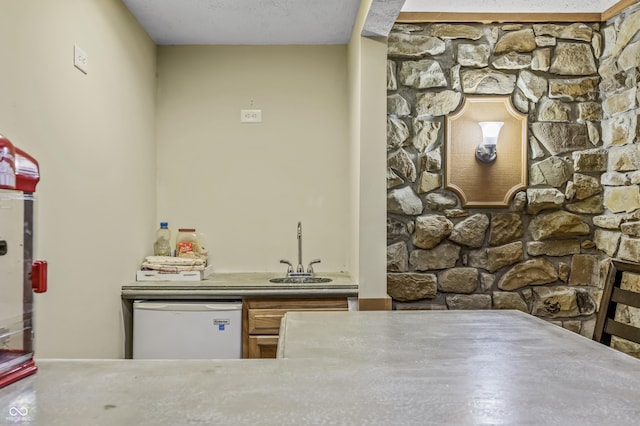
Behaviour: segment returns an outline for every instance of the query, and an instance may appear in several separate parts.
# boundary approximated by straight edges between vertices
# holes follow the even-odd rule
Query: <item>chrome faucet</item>
[[[280,263],[286,264],[288,265],[287,274],[290,274],[294,272],[293,266],[290,261],[284,260],[280,260]]]
[[[304,277],[313,276],[314,273],[312,264],[321,263],[321,259],[315,259],[310,262],[307,268],[306,273],[302,261],[302,226],[301,222],[298,222],[297,229],[298,251],[298,263],[295,272],[292,263],[287,260],[280,260],[280,263],[287,264],[288,266],[287,272],[287,276],[292,277]]]
[[[299,273],[303,273],[304,271],[304,267],[302,264],[302,227],[301,222],[298,222],[297,228],[298,250],[298,259],[297,272]]]
[[[307,273],[309,273],[313,275],[314,273],[312,265],[316,263],[320,263],[322,261],[319,259],[313,259],[309,264],[307,269]]]

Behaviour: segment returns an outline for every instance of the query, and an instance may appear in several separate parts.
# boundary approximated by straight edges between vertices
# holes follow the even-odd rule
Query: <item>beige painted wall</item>
[[[360,187],[361,183],[360,172],[361,130],[360,126],[361,108],[361,39],[360,34],[365,21],[367,12],[370,8],[371,0],[362,0],[348,47],[348,73],[349,113],[349,133],[350,137],[349,144],[349,200],[350,204],[349,217],[349,256],[351,268],[351,276],[357,283],[359,279],[360,257],[360,247],[358,243],[360,236],[359,222],[360,210]]]
[[[347,270],[364,277],[361,287],[371,298],[386,295],[384,264],[384,231],[385,199],[359,187],[384,188],[384,121],[373,140],[382,139],[382,158],[376,142],[363,140],[371,123],[361,119],[385,104],[386,96],[373,89],[380,83],[360,76],[364,67],[378,61],[378,48],[358,48],[357,57],[347,53],[347,46],[159,47],[158,70],[160,77],[156,104],[156,47],[118,0],[51,0],[6,0],[0,6],[0,55],[7,59],[0,68],[0,132],[41,161],[42,180],[39,190],[37,249],[41,258],[49,261],[49,292],[36,296],[36,352],[39,357],[86,358],[115,358],[123,356],[123,332],[120,299],[121,284],[132,281],[142,258],[149,253],[158,220],[169,220],[174,231],[178,226],[195,226],[205,233],[217,271],[284,270],[278,259],[297,260],[295,226],[300,219],[303,223],[303,261],[322,258],[318,271]],[[89,72],[86,76],[72,66],[73,43],[82,47],[89,55]],[[252,107],[263,109],[263,124],[239,124],[239,109]],[[371,152],[379,166],[360,161],[360,151]],[[372,89],[373,97],[359,94]],[[350,127],[355,113],[358,125]]]
[[[36,296],[36,355],[40,357],[115,358],[123,355],[123,331],[120,298],[120,285],[135,278],[133,274],[147,250],[154,231],[156,201],[155,184],[154,110],[155,96],[155,47],[122,4],[116,0],[3,0],[0,6],[0,94],[0,132],[40,161],[42,179],[37,192],[39,197],[37,247],[40,257],[49,261],[49,292]],[[72,63],[74,42],[82,47],[89,55],[89,73],[85,76]]]
[[[296,224],[303,221],[303,264],[319,257],[323,262],[315,268],[317,272],[348,270],[349,220],[349,130],[346,45],[331,46],[158,46],[158,65],[157,148],[158,152],[158,221],[167,220],[174,232],[180,227],[193,227],[204,233],[215,271],[287,271],[278,261],[285,258],[297,264]],[[262,122],[253,124],[240,123],[240,109],[262,109]]]
[[[363,0],[348,49],[349,55],[349,72],[351,156],[350,168],[351,172],[351,258],[355,259],[352,274],[359,284],[359,298],[381,299],[387,297],[386,280],[386,64],[387,47],[386,39],[364,38],[360,34],[372,0]]]

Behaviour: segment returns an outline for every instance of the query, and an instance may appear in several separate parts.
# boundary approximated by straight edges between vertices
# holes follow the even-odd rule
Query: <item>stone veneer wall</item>
[[[396,24],[388,38],[388,104],[387,137],[388,163],[387,284],[396,309],[520,309],[591,338],[603,281],[605,260],[615,253],[616,236],[625,231],[613,229],[640,208],[639,175],[632,174],[630,166],[640,165],[640,155],[633,144],[636,134],[623,138],[630,121],[635,125],[636,80],[629,75],[602,79],[597,68],[604,44],[599,24]],[[514,106],[529,117],[529,187],[516,195],[508,209],[463,209],[455,193],[442,189],[444,117],[457,109],[465,95],[510,95]],[[604,27],[605,55],[611,55],[610,40],[623,25],[619,23]],[[608,80],[618,88],[607,90],[602,87]],[[613,94],[603,102],[600,92]]]
[[[602,25],[603,50],[599,66],[601,80],[599,87],[602,103],[603,116],[601,121],[603,146],[608,152],[607,171],[601,176],[601,182],[604,187],[604,198],[605,214],[594,217],[595,233],[595,242],[608,256],[640,263],[640,129],[638,123],[639,104],[640,58],[640,4],[638,4]],[[640,310],[620,306],[616,315],[618,321],[631,323],[640,328]],[[640,358],[640,345],[613,337],[612,346]],[[628,274],[622,281],[621,287],[640,292],[640,276]]]

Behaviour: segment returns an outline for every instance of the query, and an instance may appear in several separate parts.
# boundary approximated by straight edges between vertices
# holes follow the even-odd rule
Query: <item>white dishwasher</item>
[[[242,357],[241,337],[242,301],[133,301],[133,359],[229,359]]]

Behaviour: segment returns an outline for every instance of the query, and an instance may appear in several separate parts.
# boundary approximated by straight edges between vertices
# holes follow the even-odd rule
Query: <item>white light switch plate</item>
[[[258,109],[254,109],[248,110],[241,110],[240,119],[241,122],[246,123],[258,123],[262,121],[261,112],[262,111]]]
[[[89,73],[88,72],[88,55],[78,46],[74,44],[74,66],[85,74]]]

